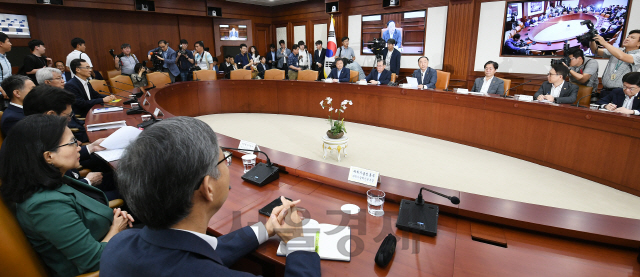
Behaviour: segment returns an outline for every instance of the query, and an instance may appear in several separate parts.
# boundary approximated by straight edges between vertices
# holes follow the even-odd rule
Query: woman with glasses
[[[51,270],[54,276],[74,276],[84,273],[99,270],[99,262],[106,243],[116,234],[132,225],[133,219],[130,215],[119,209],[111,210],[103,191],[65,176],[65,172],[79,166],[80,148],[71,131],[67,126],[67,118],[58,116],[37,114],[29,116],[19,122],[14,126],[10,135],[5,139],[0,158],[0,192],[5,201],[15,212],[16,217],[28,240],[44,262]]]
[[[578,86],[569,82],[565,82],[566,77],[569,75],[569,69],[561,63],[551,64],[552,67],[547,75],[547,80],[541,85],[539,89],[534,95],[534,99],[543,102],[549,102],[561,104],[572,104],[576,101],[578,90]]]

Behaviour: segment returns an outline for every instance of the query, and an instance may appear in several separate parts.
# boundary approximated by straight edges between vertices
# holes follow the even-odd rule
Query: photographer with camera
[[[568,53],[568,57],[570,61],[569,65],[562,63],[569,68],[570,77],[570,81],[577,84],[587,86],[593,88],[593,93],[595,93],[599,82],[598,77],[599,64],[593,59],[584,56],[584,52],[578,48],[571,48]]]
[[[195,64],[199,69],[197,70],[214,70],[214,64],[212,55],[207,51],[205,51],[203,41],[199,41],[194,44],[195,50]]]
[[[155,71],[167,72],[170,78],[172,84],[175,82],[175,77],[179,75],[180,71],[176,64],[176,60],[177,55],[176,51],[169,47],[167,40],[160,40],[158,43],[158,47],[149,51],[148,58],[153,61]]]
[[[622,87],[622,78],[626,73],[638,71],[640,67],[640,30],[632,30],[627,37],[623,40],[621,48],[617,48],[610,44],[600,35],[595,35],[590,45],[592,52],[596,55],[609,58],[609,60],[602,76],[603,88],[600,92],[599,98],[602,99],[613,90]],[[605,49],[599,49],[596,42],[603,46]]]
[[[520,40],[521,37],[520,34],[516,34],[511,38],[507,40],[506,40],[504,45],[506,54],[526,55],[527,51],[526,48],[521,46],[522,44]]]
[[[136,72],[134,69],[136,64],[140,62],[135,55],[131,53],[131,45],[126,43],[121,45],[122,53],[117,55],[114,54],[112,49],[110,52],[114,57],[115,67],[118,70],[120,70],[122,75],[130,75]]]
[[[351,70],[359,71],[359,75],[358,80],[367,78],[360,65],[355,61],[356,57],[355,53],[353,49],[349,47],[349,38],[345,36],[342,39],[342,44],[344,45],[338,48],[336,56],[342,58],[346,59],[345,67],[349,68]]]
[[[192,80],[192,74],[189,74],[192,72],[192,68],[195,62],[194,57],[192,51],[188,51],[188,41],[184,39],[180,40],[179,50],[177,53],[176,62],[178,65],[180,71],[181,81],[188,81]]]

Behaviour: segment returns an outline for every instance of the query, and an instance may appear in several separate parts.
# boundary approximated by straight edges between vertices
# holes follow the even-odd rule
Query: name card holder
[[[369,186],[376,187],[381,181],[380,177],[379,172],[365,169],[357,167],[351,166],[350,169],[348,179],[350,181],[362,184]]]
[[[144,101],[143,100],[143,105],[149,105],[151,104],[147,101],[146,97]]]
[[[151,95],[149,91],[147,91],[146,94],[147,97],[151,97]]]
[[[251,151],[247,150],[239,150],[239,152],[246,154],[254,154],[254,152],[255,150],[260,151],[260,149],[258,145],[252,142],[241,140],[238,147],[236,148],[243,149],[252,149]]]
[[[533,97],[534,96],[528,95],[514,95],[515,99],[519,101],[533,102],[532,101],[534,100]]]
[[[154,112],[154,116],[156,117],[160,116],[164,116],[163,112],[158,108],[156,108]]]

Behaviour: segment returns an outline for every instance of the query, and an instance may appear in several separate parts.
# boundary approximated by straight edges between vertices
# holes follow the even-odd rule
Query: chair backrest
[[[504,90],[506,95],[509,95],[509,91],[508,90],[510,89],[511,83],[511,79],[507,79],[499,78],[504,81]]]
[[[392,72],[391,77],[390,83],[391,82],[395,83],[397,76],[394,72],[393,74]]]
[[[163,87],[171,83],[171,80],[167,72],[155,72],[151,73],[147,73],[147,80],[151,82],[149,83],[152,84],[159,88]]]
[[[47,277],[48,275],[44,266],[28,241],[12,212],[8,208],[0,196],[0,242],[0,266],[5,276],[38,276]]]
[[[134,87],[131,79],[129,76],[121,75],[117,75],[109,79],[110,83],[110,85],[114,88],[111,88],[111,92],[118,95],[127,97],[131,94],[126,92],[127,91],[131,91]]]
[[[594,88],[582,85],[580,85],[573,83],[579,87],[577,96],[576,101],[572,104],[578,104],[578,100],[584,97],[582,100],[581,99],[579,105],[585,106],[589,106],[591,102],[591,97],[585,97],[586,96],[592,93],[593,89]]]
[[[110,79],[118,75],[121,75],[121,71],[119,70],[110,70],[112,71],[107,71],[108,78]]]
[[[110,88],[109,88],[106,86],[107,84],[105,80],[99,80],[93,79],[89,81],[94,90],[101,94],[107,94],[110,92]],[[101,90],[105,92],[103,92],[99,91]]]
[[[358,81],[359,72],[354,70],[350,70],[350,83],[354,83]]]
[[[313,81],[317,80],[318,75],[318,71],[312,70],[301,70],[303,71],[299,71],[297,80],[302,81]]]
[[[448,72],[446,72],[439,70],[437,70],[437,81],[435,87],[435,89],[439,90],[443,90],[447,89],[450,81],[450,75],[452,75]]]
[[[242,69],[239,69],[231,71],[230,78],[231,79],[235,80],[250,79],[252,78],[251,71],[251,70]]]
[[[270,69],[265,71],[264,78],[266,80],[281,80],[285,79],[285,72],[284,70],[274,69]]]
[[[200,70],[198,71],[194,71],[193,74],[193,80],[205,81],[216,80],[217,80],[217,72],[213,70]]]

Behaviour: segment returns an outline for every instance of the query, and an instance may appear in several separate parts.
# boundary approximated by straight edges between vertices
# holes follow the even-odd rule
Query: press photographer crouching
[[[584,56],[584,52],[578,48],[571,48],[568,53],[570,61],[569,65],[563,64],[569,68],[569,73],[570,81],[577,84],[586,86],[594,88],[593,89],[592,93],[596,93],[599,81],[598,78],[598,74],[599,66],[596,60],[589,58]]]
[[[122,52],[116,56],[113,49],[110,50],[111,55],[114,57],[115,67],[118,70],[120,70],[122,75],[130,75],[136,72],[134,70],[135,65],[139,62],[135,54],[131,53],[131,45],[126,43],[121,45]]]
[[[195,62],[194,56],[192,51],[188,50],[188,40],[182,39],[179,46],[179,50],[177,53],[176,64],[177,62],[180,71],[181,81],[192,81],[192,68]]]
[[[594,35],[594,41],[591,42],[590,46],[593,53],[601,57],[610,58],[602,76],[603,87],[598,98],[603,99],[616,88],[621,88],[623,85],[622,77],[627,73],[637,71],[640,67],[640,30],[632,30],[626,38],[622,42],[623,47],[617,48],[607,42],[604,38],[599,35]],[[598,48],[596,42],[597,42],[605,48]]]

